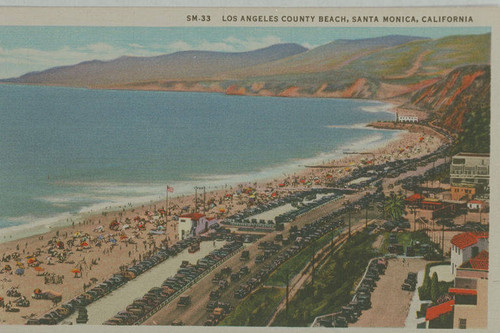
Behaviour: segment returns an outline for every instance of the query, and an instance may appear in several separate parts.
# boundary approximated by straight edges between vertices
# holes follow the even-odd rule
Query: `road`
[[[180,320],[186,325],[203,325],[209,316],[206,306],[209,301],[210,291],[219,288],[211,282],[213,277],[224,267],[229,266],[235,272],[245,265],[250,269],[250,274],[246,276],[240,281],[230,283],[229,287],[223,292],[220,300],[229,303],[234,306],[243,301],[234,298],[234,292],[253,274],[271,262],[278,253],[261,263],[256,264],[254,260],[256,255],[262,251],[258,249],[258,243],[252,243],[245,248],[250,252],[250,260],[242,262],[239,255],[232,257],[218,269],[213,271],[183,294],[192,296],[192,304],[186,308],[176,308],[176,300],[166,306],[142,324],[147,325],[170,325],[175,320]],[[362,326],[368,323],[372,326],[402,326],[406,317],[410,294],[401,296],[402,291],[400,286],[406,275],[406,270],[397,269],[398,263],[393,265],[396,272],[392,272],[392,268],[388,270],[386,278],[380,281],[380,285],[373,296],[374,304],[372,311],[368,310],[363,314],[364,318],[359,321],[357,326]],[[299,227],[325,216],[341,208],[346,201],[355,202],[364,196],[369,190],[364,190],[350,194],[346,194],[341,200],[329,202],[298,217],[291,223],[287,223],[283,232],[272,231],[258,241],[273,241],[277,233],[281,233],[287,239],[291,225]],[[397,177],[383,180],[383,189],[388,189],[389,184],[393,184],[399,179],[414,175],[422,174],[434,164],[430,163],[425,166],[419,167],[414,171],[405,172]],[[299,274],[295,283],[296,288],[292,288],[292,297],[308,279],[308,274],[301,276]],[[384,313],[389,302],[395,302],[389,307],[400,314],[396,317],[403,319],[390,323],[391,312]],[[353,218],[352,226],[353,230],[365,220],[358,218],[357,222]],[[435,162],[436,166],[444,162],[443,158]],[[412,265],[409,269],[419,268]],[[375,317],[381,317],[378,322]],[[285,246],[281,251],[287,250]],[[417,262],[417,266],[422,265]]]
[[[377,286],[371,295],[372,308],[363,311],[361,316],[357,322],[349,325],[349,327],[404,327],[408,313],[411,299],[412,299],[414,292],[401,290],[401,286],[409,272],[417,272],[425,268],[427,262],[423,259],[407,258],[403,261],[402,257],[389,260],[389,264],[385,274],[381,276],[380,280],[376,282]]]
[[[235,306],[242,301],[234,297],[234,292],[253,274],[271,262],[278,253],[261,263],[256,264],[254,260],[257,254],[261,252],[258,248],[258,243],[264,241],[273,241],[275,237],[279,233],[275,231],[267,234],[257,242],[251,244],[246,247],[250,254],[250,260],[242,262],[239,255],[232,257],[224,264],[220,268],[213,271],[183,294],[192,296],[192,304],[186,308],[177,308],[176,301],[169,304],[155,314],[143,323],[143,325],[169,325],[175,320],[180,320],[187,325],[203,325],[208,318],[209,314],[206,310],[206,306],[209,301],[209,297],[210,291],[218,289],[211,281],[215,274],[221,270],[221,268],[229,266],[233,271],[238,271],[241,267],[246,266],[250,269],[250,273],[237,282],[231,282],[229,286],[223,293],[220,300]],[[348,200],[352,202],[361,198],[367,191],[361,191],[361,192],[345,196],[343,199],[337,201],[329,202],[306,213],[296,218],[293,222],[288,224],[282,233],[285,238],[288,237],[290,226],[294,225],[300,228],[306,224],[327,215],[340,208]],[[283,247],[282,251],[286,250],[289,247]]]

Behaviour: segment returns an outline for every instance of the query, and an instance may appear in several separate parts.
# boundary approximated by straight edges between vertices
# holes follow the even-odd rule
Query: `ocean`
[[[236,184],[282,176],[299,170],[302,166],[341,157],[343,150],[357,150],[380,146],[395,136],[398,132],[365,128],[363,124],[377,120],[391,120],[395,117],[389,111],[390,105],[375,101],[340,99],[233,96],[211,93],[94,90],[73,88],[11,85],[0,85],[0,236],[8,230],[70,222],[85,213],[115,208],[129,204],[136,205],[164,199],[166,184],[174,187],[176,195],[194,192],[193,186],[206,186],[208,190]]]

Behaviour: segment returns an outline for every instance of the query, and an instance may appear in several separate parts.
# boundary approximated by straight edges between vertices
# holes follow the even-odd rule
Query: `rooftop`
[[[452,311],[453,310],[453,306],[455,303],[454,299],[449,301],[432,307],[431,307],[427,309],[426,314],[426,318],[424,318],[428,321],[435,319],[442,315]]]
[[[479,200],[471,200],[469,201],[468,202],[468,203],[475,204],[483,204],[483,202]]]
[[[192,213],[188,214],[180,215],[179,218],[189,218],[193,220],[198,220],[203,217],[205,217],[205,215],[200,213]]]
[[[484,238],[488,238],[489,237],[488,232],[466,232],[456,235],[451,239],[451,243],[461,249],[471,246],[477,243],[478,239]]]
[[[418,201],[423,199],[423,196],[421,194],[417,193],[414,194],[406,198],[405,197],[405,201],[413,202],[414,201]]]
[[[479,153],[465,152],[461,152],[457,154],[452,157],[488,157],[491,155],[488,153]]]
[[[451,294],[462,295],[477,295],[477,290],[472,289],[456,288],[449,288],[448,292]]]
[[[485,250],[483,250],[475,257],[466,262],[465,262],[459,267],[462,268],[467,268],[475,270],[480,270],[487,271],[489,267],[489,252]]]

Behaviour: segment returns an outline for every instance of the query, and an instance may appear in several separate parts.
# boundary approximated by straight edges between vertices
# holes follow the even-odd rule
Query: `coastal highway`
[[[210,281],[220,269],[216,269],[203,279],[183,294],[192,296],[192,304],[186,308],[177,308],[175,301],[163,308],[142,324],[147,325],[170,325],[175,320],[180,320],[186,325],[203,325],[209,316],[206,306],[209,301],[209,292],[218,288]],[[240,285],[248,280],[249,276],[261,269],[268,263],[272,261],[276,254],[262,263],[256,264],[254,260],[257,253],[262,252],[257,248],[259,243],[254,243],[247,247],[250,253],[250,260],[245,262],[239,260],[239,255],[230,258],[222,267],[229,266],[233,271],[237,271],[244,265],[248,266],[250,270],[250,274],[242,278],[241,281],[230,283],[230,286],[224,291],[220,300],[235,306],[242,301],[234,297],[234,291],[238,289]],[[361,190],[361,191],[345,195],[344,199],[329,202],[306,213],[298,217],[292,222],[287,224],[285,229],[282,233],[286,239],[290,227],[294,225],[301,227],[308,223],[327,215],[339,209],[348,201],[355,202],[369,192],[368,190]],[[382,178],[384,191],[388,189],[389,184],[394,184],[397,180],[416,175],[422,174],[433,166],[436,166],[444,163],[444,159],[440,159],[433,163],[431,162],[424,166],[418,167],[414,171],[408,170],[406,166],[397,169],[403,172],[395,178]],[[260,241],[273,241],[278,232],[274,231],[264,236]],[[364,219],[353,220],[352,225],[353,230],[363,223],[364,226]],[[286,249],[285,246],[282,251]]]
[[[167,277],[174,276],[181,265],[182,261],[187,260],[193,263],[215,249],[221,248],[226,242],[224,241],[216,241],[215,245],[211,242],[201,242],[199,251],[195,253],[189,253],[187,248],[174,257],[171,257],[132,280],[123,286],[100,299],[86,306],[88,313],[88,320],[87,324],[95,325],[99,325],[125,309],[126,306],[130,304],[137,298],[141,297],[152,288],[160,285]],[[60,323],[62,324],[76,324],[77,311],[68,318]]]
[[[246,266],[250,269],[250,273],[242,277],[240,281],[235,282],[231,282],[228,288],[223,292],[220,300],[235,306],[242,301],[234,297],[234,293],[252,274],[269,264],[278,253],[261,263],[255,264],[255,256],[262,251],[258,249],[258,243],[264,241],[273,241],[277,233],[282,233],[286,239],[288,235],[290,226],[294,225],[301,227],[308,223],[327,215],[340,208],[348,200],[352,202],[358,200],[368,192],[362,191],[354,194],[347,195],[341,200],[329,202],[306,213],[296,218],[293,222],[288,224],[287,228],[282,232],[275,231],[267,234],[257,242],[249,245],[246,249],[250,252],[250,260],[246,261],[239,261],[239,254],[231,258],[220,267],[230,267],[233,271],[238,271],[242,266]],[[177,300],[173,301],[144,322],[143,325],[170,325],[175,320],[180,320],[186,325],[203,325],[208,318],[209,314],[205,307],[209,301],[209,292],[218,288],[211,280],[220,269],[216,269],[192,287],[183,294],[192,296],[192,304],[186,308],[177,308]],[[362,220],[358,223],[365,223]],[[288,248],[284,247],[282,251]]]

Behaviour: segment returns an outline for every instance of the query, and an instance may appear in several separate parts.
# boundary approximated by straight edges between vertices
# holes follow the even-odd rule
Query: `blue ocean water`
[[[302,164],[318,162],[341,155],[341,149],[357,147],[362,150],[370,145],[379,145],[394,137],[395,132],[366,129],[359,125],[370,121],[393,119],[386,104],[372,101],[330,99],[256,97],[201,93],[93,90],[55,87],[0,85],[0,228],[57,218],[67,218],[77,213],[130,202],[138,203],[163,198],[166,184],[174,186],[176,194],[189,192],[193,185],[206,185],[211,188],[225,184],[268,178],[297,170]]]

